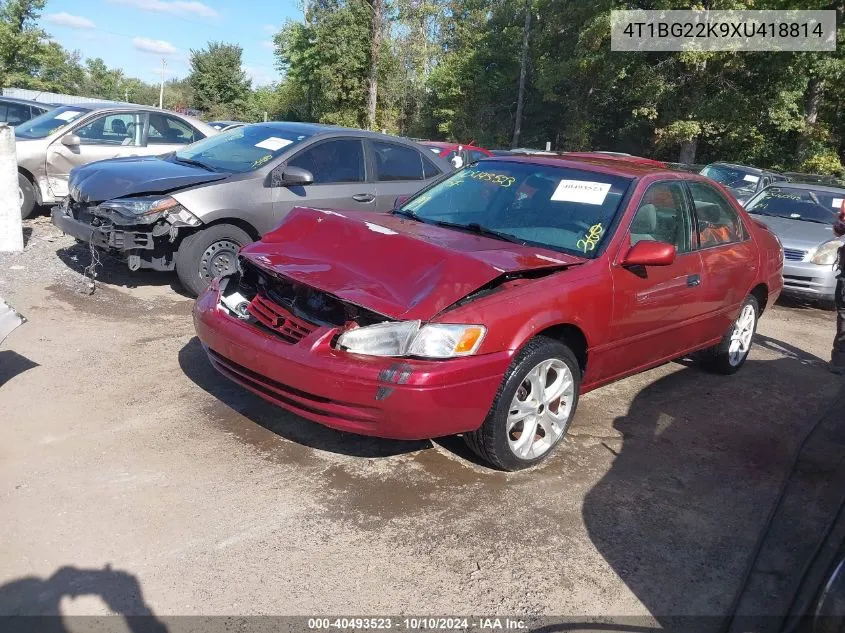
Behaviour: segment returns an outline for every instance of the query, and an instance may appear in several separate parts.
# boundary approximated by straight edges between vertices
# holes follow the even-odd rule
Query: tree
[[[0,82],[5,86],[28,81],[27,78],[35,74],[39,66],[39,57],[43,52],[45,33],[36,25],[47,0],[0,0]]]
[[[367,121],[369,130],[376,130],[376,119],[378,96],[379,65],[381,49],[381,44],[385,20],[385,0],[368,0],[372,10],[372,30],[370,52],[370,68],[368,86],[368,103],[367,108],[368,112]]]
[[[243,110],[250,91],[251,82],[242,68],[242,48],[236,45],[213,41],[204,49],[191,51],[191,72],[189,78],[190,84],[194,92],[193,103],[199,110],[210,110],[215,107],[218,112],[223,111],[229,112],[231,116]]]

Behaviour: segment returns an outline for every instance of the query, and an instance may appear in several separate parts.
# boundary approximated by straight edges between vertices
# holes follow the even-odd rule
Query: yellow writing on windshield
[[[603,233],[603,227],[601,223],[597,223],[589,228],[585,236],[576,243],[576,247],[586,253],[594,250],[600,239]]]
[[[472,171],[470,172],[465,172],[469,178],[486,182],[491,182],[505,188],[511,187],[515,182],[515,178],[511,176],[507,176],[502,174],[498,174],[491,172],[477,171]]]
[[[252,167],[258,167],[264,164],[270,160],[272,159],[272,154],[268,154],[264,156],[263,156],[252,163]]]

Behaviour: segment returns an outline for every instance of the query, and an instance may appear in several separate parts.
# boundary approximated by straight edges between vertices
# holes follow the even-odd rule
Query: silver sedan
[[[767,225],[778,237],[783,245],[784,257],[784,287],[783,294],[812,299],[828,304],[833,303],[836,285],[836,266],[838,250],[845,242],[845,238],[837,237],[833,232],[833,226],[845,199],[845,189],[827,186],[795,183],[779,183],[767,187],[750,199],[745,206],[751,216]]]
[[[15,128],[17,160],[19,169],[19,190],[22,217],[27,217],[37,204],[47,204],[57,202],[68,195],[68,180],[71,169],[91,162],[112,158],[164,154],[217,133],[215,129],[198,120],[176,113],[149,107],[131,105],[86,103],[62,106],[21,124]]]

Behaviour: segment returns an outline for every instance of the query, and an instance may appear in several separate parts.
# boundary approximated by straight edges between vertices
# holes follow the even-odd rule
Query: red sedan
[[[223,374],[266,399],[309,419],[345,431],[391,438],[426,438],[461,433],[473,450],[497,468],[513,470],[539,463],[562,440],[573,418],[580,394],[693,352],[716,371],[735,373],[747,359],[759,316],[782,290],[782,253],[776,237],[750,217],[719,185],[701,176],[618,160],[529,156],[485,159],[427,188],[388,214],[295,208],[275,231],[241,250],[239,272],[215,281],[195,303],[194,324],[214,366]]]
[[[421,141],[420,144],[428,148],[434,153],[444,159],[454,163],[456,157],[460,157],[460,163],[457,167],[468,165],[484,158],[492,157],[494,155],[489,150],[471,145],[465,145],[447,142],[429,141]]]

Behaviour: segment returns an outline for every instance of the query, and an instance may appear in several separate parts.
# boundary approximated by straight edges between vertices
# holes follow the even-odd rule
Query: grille
[[[798,249],[794,249],[784,248],[784,259],[788,261],[802,261],[807,254],[807,251]]]
[[[317,326],[296,317],[262,293],[257,293],[248,306],[248,310],[259,322],[277,335],[287,343],[294,344],[315,330]]]

